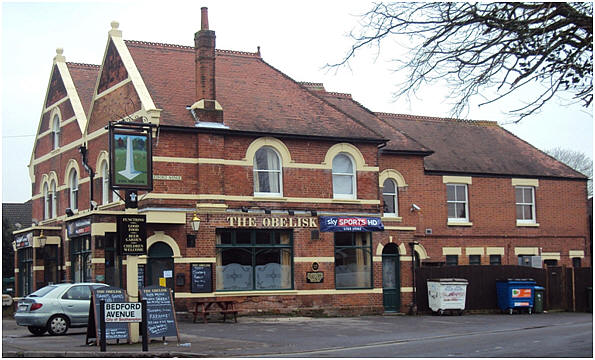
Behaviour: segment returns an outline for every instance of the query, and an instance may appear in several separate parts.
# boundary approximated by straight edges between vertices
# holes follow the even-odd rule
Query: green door
[[[400,308],[400,274],[399,270],[400,266],[398,247],[392,243],[384,247],[382,255],[383,293],[383,304],[385,312],[398,312]]]

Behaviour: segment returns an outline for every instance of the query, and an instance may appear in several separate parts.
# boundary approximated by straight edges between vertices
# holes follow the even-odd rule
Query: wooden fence
[[[523,266],[506,265],[500,266],[466,266],[423,267],[416,269],[416,276],[417,303],[419,312],[429,312],[427,289],[427,279],[454,278],[466,279],[469,283],[466,296],[466,310],[495,310],[499,309],[497,304],[496,279],[534,279],[536,284],[545,288],[544,310],[586,311],[593,308],[587,305],[587,287],[592,287],[592,268],[581,268],[577,269],[561,267],[550,267],[546,269],[542,269]]]

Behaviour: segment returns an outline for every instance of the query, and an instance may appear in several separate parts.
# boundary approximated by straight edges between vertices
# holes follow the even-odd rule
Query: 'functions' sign
[[[122,255],[142,255],[146,254],[146,219],[145,215],[124,215],[118,216],[117,223],[117,229],[120,239],[120,249]]]
[[[321,216],[320,219],[320,231],[325,232],[360,232],[383,231],[385,230],[380,218],[372,217],[341,216],[337,217]]]

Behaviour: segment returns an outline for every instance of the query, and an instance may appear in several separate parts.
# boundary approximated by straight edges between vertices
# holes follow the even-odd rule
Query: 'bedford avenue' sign
[[[122,255],[146,255],[146,215],[122,215],[117,217],[117,229],[120,240],[120,249]]]

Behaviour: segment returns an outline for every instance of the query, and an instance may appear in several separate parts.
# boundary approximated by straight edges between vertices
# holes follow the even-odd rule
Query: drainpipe
[[[81,154],[82,158],[82,162],[84,167],[89,174],[90,180],[90,191],[89,198],[90,210],[94,210],[93,201],[93,194],[94,172],[92,168],[88,165],[87,160],[88,162],[87,155],[87,148],[83,145],[81,145],[78,149]]]
[[[411,268],[412,272],[412,301],[410,309],[410,314],[412,315],[416,315],[417,313],[416,291],[415,276],[415,252],[414,247],[420,243],[416,241],[412,241],[414,242],[409,242],[409,244],[411,248],[411,264],[412,264]]]

